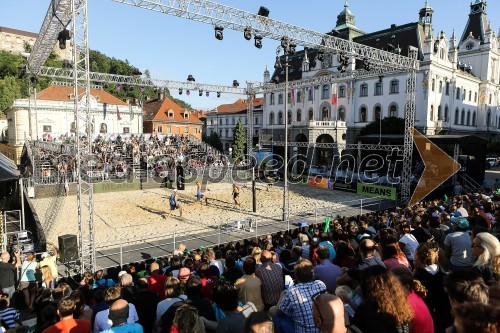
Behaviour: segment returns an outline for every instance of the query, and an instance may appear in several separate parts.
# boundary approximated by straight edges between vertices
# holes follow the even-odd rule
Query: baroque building
[[[346,1],[343,11],[338,15],[336,26],[329,34],[358,43],[407,56],[409,46],[417,47],[420,67],[417,73],[415,127],[426,135],[449,134],[473,134],[486,138],[491,142],[498,140],[500,132],[499,90],[500,86],[500,39],[487,20],[486,1],[476,0],[470,5],[468,20],[460,36],[454,30],[449,37],[442,31],[436,32],[433,28],[433,9],[427,4],[418,12],[418,21],[398,26],[393,24],[387,29],[369,33],[364,32],[356,26],[355,18]],[[284,111],[288,110],[289,131],[287,138],[291,141],[314,143],[331,143],[350,144],[357,143],[357,137],[361,129],[371,122],[387,117],[404,117],[406,98],[406,73],[401,72],[363,79],[350,79],[342,83],[313,86],[288,93],[293,102],[289,107],[284,104],[284,91],[264,94],[263,126],[260,139],[264,141],[280,141],[284,139]],[[363,68],[363,61],[339,54],[325,54],[322,60],[316,49],[303,49],[289,59],[289,81],[298,80]],[[314,163],[323,164],[332,162],[333,152],[324,149],[308,150],[299,148],[299,154],[305,154]],[[272,78],[284,83],[285,75],[284,67],[275,69]],[[271,76],[265,72],[264,81],[269,83]]]

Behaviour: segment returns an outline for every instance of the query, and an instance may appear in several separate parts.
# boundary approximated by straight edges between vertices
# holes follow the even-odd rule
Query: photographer
[[[14,253],[15,257],[15,264],[9,262],[10,260],[10,254],[7,252],[3,252],[1,255],[0,270],[0,285],[3,294],[7,294],[9,297],[9,299],[12,303],[12,297],[15,291],[15,284],[16,272],[17,268],[21,266],[20,253],[16,252]]]

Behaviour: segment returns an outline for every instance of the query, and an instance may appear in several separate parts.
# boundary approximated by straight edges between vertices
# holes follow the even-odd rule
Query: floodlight
[[[254,38],[254,44],[256,48],[261,49],[262,47],[262,36],[256,35]]]
[[[266,7],[261,6],[259,9],[258,13],[257,15],[265,17],[268,17],[270,12]]]
[[[181,87],[179,90],[179,95],[182,95],[183,91]]]
[[[69,30],[65,29],[60,32],[59,33],[57,39],[59,42],[59,48],[62,50],[66,49],[66,41],[70,39],[70,34]]]
[[[194,79],[193,75],[188,75],[187,81],[190,82],[195,82],[195,77]]]
[[[217,92],[217,98],[220,98],[221,94],[221,92]]]
[[[233,80],[233,87],[239,87],[239,82],[237,80]]]
[[[223,32],[224,28],[219,26],[217,26],[213,29],[215,29],[215,38],[218,40],[223,40]]]
[[[248,27],[244,29],[244,37],[246,40],[250,40],[252,37],[252,29],[249,27]]]
[[[199,92],[199,93],[200,98],[203,94],[203,90],[200,89]]]

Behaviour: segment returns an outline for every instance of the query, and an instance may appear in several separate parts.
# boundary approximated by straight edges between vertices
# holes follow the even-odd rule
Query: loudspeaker
[[[185,183],[184,170],[182,166],[177,166],[177,189],[180,190],[185,190]]]
[[[58,237],[59,251],[59,258],[60,262],[64,263],[78,260],[78,248],[77,235],[68,234],[64,235]]]

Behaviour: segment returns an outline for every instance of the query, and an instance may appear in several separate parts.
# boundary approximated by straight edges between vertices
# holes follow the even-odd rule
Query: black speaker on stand
[[[184,170],[182,166],[181,165],[177,165],[176,172],[177,170],[177,190],[185,190],[185,181]]]
[[[75,261],[78,259],[78,248],[77,235],[67,234],[66,235],[62,235],[58,237],[59,252],[59,262],[65,263]]]

